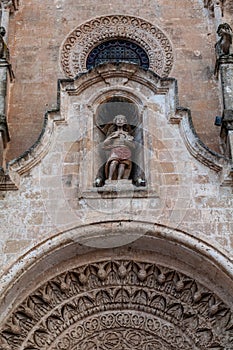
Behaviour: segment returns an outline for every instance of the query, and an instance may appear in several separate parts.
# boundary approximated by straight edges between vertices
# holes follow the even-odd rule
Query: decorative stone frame
[[[131,16],[111,15],[112,16],[99,17],[91,20],[74,29],[68,36],[62,46],[60,60],[61,64],[61,68],[66,76],[74,79],[79,73],[87,71],[86,66],[86,60],[90,51],[99,44],[107,40],[119,38],[134,42],[143,48],[148,53],[150,67],[149,68],[161,77],[167,77],[172,69],[173,61],[173,57],[172,48],[168,38],[166,36],[158,27],[148,22],[143,19]]]
[[[158,185],[153,177],[158,176],[151,171],[153,160],[150,155],[150,145],[151,139],[150,132],[152,120],[148,120],[148,95],[153,100],[158,98],[158,105],[162,106],[165,102],[164,116],[167,120],[175,114],[176,107],[175,103],[176,83],[174,79],[161,79],[156,75],[151,72],[146,72],[139,67],[129,63],[113,64],[108,63],[100,66],[81,76],[72,83],[65,81],[62,89],[64,94],[66,94],[66,101],[64,104],[64,115],[67,115],[67,104],[74,107],[82,104],[82,112],[79,116],[77,115],[78,120],[85,120],[86,125],[81,127],[87,130],[82,146],[85,152],[80,159],[79,194],[79,198],[85,198],[89,205],[96,207],[100,205],[99,200],[103,197],[107,199],[117,198],[158,198]],[[101,140],[95,140],[96,128],[95,122],[96,112],[101,102],[105,100],[109,97],[115,97],[117,96],[126,97],[134,103],[138,108],[142,124],[142,128],[144,144],[141,151],[141,157],[142,161],[136,163],[145,173],[146,186],[137,186],[125,184],[125,188],[111,186],[111,188],[99,187],[95,187],[94,183],[98,170],[99,163],[94,161],[98,155],[98,147]],[[88,172],[84,170],[88,163]],[[92,146],[90,150],[90,142]]]
[[[101,134],[99,129],[97,120],[99,107],[113,97],[116,98],[123,98],[133,105],[137,111],[137,121],[135,120],[133,121],[135,128],[141,127],[141,132],[140,142],[138,141],[136,142],[137,152],[138,156],[134,160],[136,161],[135,165],[140,168],[142,173],[145,175],[145,159],[146,155],[143,151],[143,140],[145,136],[143,133],[143,122],[145,106],[138,96],[130,91],[128,91],[122,87],[114,88],[113,87],[107,91],[103,94],[101,93],[97,96],[95,96],[95,100],[91,102],[91,108],[93,115],[93,140],[96,144],[97,147],[101,147],[104,138]],[[98,161],[93,159],[92,162],[94,166],[94,174],[96,175],[98,172],[98,167],[104,164],[98,164]],[[110,123],[115,115],[113,113],[108,120]],[[144,187],[140,186],[139,190],[144,190]],[[98,153],[97,158],[101,161]],[[97,190],[101,191],[101,187]],[[130,116],[126,115],[127,119]]]
[[[122,332],[137,331],[141,340],[145,339],[145,331],[153,345],[157,345],[157,340],[161,345],[160,349],[167,349],[168,345],[175,349],[192,349],[201,350],[209,348],[230,349],[232,344],[232,274],[229,263],[226,258],[212,247],[183,232],[142,222],[125,222],[116,223],[112,222],[77,228],[68,232],[64,232],[38,246],[21,259],[3,280],[7,286],[0,303],[0,345],[7,350],[39,349],[44,350],[73,349],[84,342],[95,338],[98,343],[99,336],[105,333],[114,341],[115,337],[110,337],[110,332],[122,337]],[[103,241],[103,236],[107,237],[115,232],[124,232],[129,229],[135,236],[140,234],[141,238],[132,244],[116,249],[95,249],[78,244],[79,238],[93,235]],[[140,347],[129,344],[128,349],[145,349]],[[108,350],[112,347],[102,347]]]

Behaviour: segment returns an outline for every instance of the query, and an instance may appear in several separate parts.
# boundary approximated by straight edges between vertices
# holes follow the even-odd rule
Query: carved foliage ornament
[[[168,39],[160,29],[146,21],[139,18],[128,16],[109,16],[96,18],[79,26],[68,36],[63,45],[61,51],[61,65],[65,75],[72,78],[76,77],[80,72],[86,72],[86,61],[91,50],[102,42],[114,39],[119,39],[128,40],[137,44],[146,52],[149,58],[149,68],[162,77],[168,76],[171,70],[173,62],[173,55],[171,45]]]
[[[233,345],[233,316],[228,306],[209,290],[191,278],[177,271],[161,266],[139,261],[120,260],[92,263],[72,269],[55,277],[30,294],[14,311],[2,328],[0,335],[0,350],[109,350],[114,349],[141,350],[170,349],[174,350],[207,349],[230,349]]]

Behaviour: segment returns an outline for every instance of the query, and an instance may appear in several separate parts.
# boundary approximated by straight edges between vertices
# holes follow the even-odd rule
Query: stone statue
[[[223,23],[218,26],[217,33],[220,37],[220,38],[215,45],[216,60],[215,69],[215,75],[217,75],[219,71],[219,59],[223,56],[229,56],[233,54],[232,43],[232,35],[233,37],[232,29],[228,23]]]
[[[218,25],[217,33],[220,37],[220,38],[216,44],[215,47],[217,59],[223,55],[229,55],[233,53],[232,48],[232,38],[233,32],[232,34],[232,29],[229,24],[225,23]]]
[[[10,57],[9,50],[6,43],[4,39],[6,32],[5,28],[1,26],[0,29],[0,60],[4,61],[6,62],[9,74],[10,79],[11,83],[14,79],[15,78],[11,63],[10,62]]]
[[[146,186],[145,175],[143,169],[143,157],[142,155],[143,149],[142,128],[139,126],[132,128],[124,115],[116,115],[111,124],[107,124],[101,128],[101,132],[105,135],[105,139],[101,145],[100,143],[100,156],[102,164],[98,170],[98,173],[94,181],[94,187],[101,187],[105,185],[106,181],[119,180],[132,180],[132,184],[138,187]]]
[[[9,52],[7,46],[5,42],[4,37],[6,33],[5,29],[4,27],[0,27],[0,59],[4,59],[8,60],[9,56]]]
[[[104,139],[103,148],[107,153],[107,161],[105,165],[105,175],[106,179],[111,180],[115,180],[128,179],[132,168],[132,160],[131,162],[132,151],[135,146],[134,141],[134,137],[130,133],[130,128],[124,115],[117,115],[113,121],[113,126],[109,130],[105,140]]]

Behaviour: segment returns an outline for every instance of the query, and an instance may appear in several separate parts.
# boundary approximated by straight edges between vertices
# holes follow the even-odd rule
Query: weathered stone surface
[[[10,350],[36,348],[47,349],[61,349],[65,347],[69,349],[100,348],[104,350],[125,348],[130,349],[147,349],[155,346],[165,350],[169,346],[175,349],[201,349],[212,347],[227,348],[232,341],[230,328],[233,316],[229,307],[208,289],[191,277],[184,274],[179,271],[147,261],[137,259],[133,260],[123,259],[106,260],[96,263],[91,263],[74,268],[55,276],[25,298],[7,321],[7,325],[1,329],[0,338],[1,346]]]
[[[65,76],[60,69],[60,58],[59,53],[64,41],[74,29],[103,15],[126,14],[144,19],[152,25],[159,28],[167,37],[172,46],[174,57],[173,69],[169,75],[178,79],[180,104],[191,109],[195,127],[202,140],[212,149],[218,150],[218,129],[214,125],[214,118],[221,113],[221,93],[218,89],[218,83],[213,76],[214,64],[215,25],[214,20],[209,20],[203,3],[197,0],[182,0],[176,1],[176,7],[173,0],[158,0],[155,5],[153,1],[147,1],[146,6],[140,2],[135,3],[113,2],[97,2],[83,5],[82,1],[67,0],[69,2],[57,1],[53,3],[48,0],[40,4],[35,0],[31,1],[29,7],[26,0],[22,0],[19,9],[12,17],[10,23],[9,44],[14,71],[17,78],[15,82],[11,87],[11,102],[9,106],[9,118],[12,141],[7,158],[10,160],[21,154],[31,146],[37,139],[42,127],[44,111],[56,107],[56,91],[57,79]],[[124,29],[127,34],[126,24]]]
[[[10,170],[21,178],[19,192],[7,195],[7,201],[3,201],[2,219],[3,232],[8,231],[12,234],[17,233],[18,239],[38,233],[38,243],[47,237],[79,225],[112,220],[138,220],[142,218],[148,222],[155,222],[172,227],[177,227],[207,242],[211,238],[212,243],[222,242],[222,247],[228,254],[232,253],[231,241],[223,239],[232,222],[232,194],[221,186],[226,172],[230,170],[231,164],[221,157],[211,152],[202,145],[193,131],[188,112],[184,110],[176,109],[176,97],[174,80],[168,79],[162,81],[152,74],[128,64],[106,65],[87,73],[73,82],[61,81],[61,114],[57,111],[48,115],[47,123],[39,143],[23,157],[11,163]],[[112,91],[130,99],[134,98],[135,91],[139,91],[138,107],[141,111],[141,120],[144,132],[144,142],[141,146],[144,160],[143,165],[147,181],[146,187],[142,188],[133,186],[127,189],[115,186],[111,190],[94,188],[93,183],[97,172],[98,158],[98,136],[99,130],[96,125],[96,112],[100,103],[111,96]],[[129,241],[127,235],[119,240],[119,245]],[[17,219],[9,220],[8,211]],[[224,226],[219,230],[219,222]],[[113,78],[117,74],[117,81]],[[7,239],[3,234],[2,239]],[[20,247],[19,254],[23,251]]]
[[[18,10],[11,14],[8,39],[16,78],[8,93],[8,115],[11,143],[7,145],[8,161],[21,154],[19,158],[11,161],[0,180],[9,191],[0,194],[0,350],[106,349],[183,349],[232,349],[233,242],[232,238],[233,222],[233,173],[231,161],[213,151],[218,149],[219,128],[213,126],[215,115],[221,115],[221,90],[214,74],[214,53],[216,17],[210,16],[212,1],[181,0],[131,1],[127,2],[56,0],[32,1],[21,0]],[[100,150],[104,139],[103,126],[114,117],[114,109],[107,104],[118,101],[131,105],[125,109],[134,130],[139,144],[135,158],[145,174],[145,186],[133,186],[132,179],[112,181],[99,188],[93,186],[96,174],[104,163]],[[86,56],[99,42],[115,35],[113,30],[132,40],[141,39],[146,51],[146,40],[152,56],[159,60],[151,63],[150,72],[128,63],[102,65],[88,72],[84,69]],[[232,85],[228,69],[226,92],[229,96],[225,110],[231,109]],[[228,0],[222,8],[225,21],[232,25]],[[229,139],[232,143],[232,131],[226,123]],[[104,23],[100,29],[95,24],[95,19]],[[79,41],[79,28],[85,40]],[[136,22],[140,24],[133,33],[132,29]],[[51,109],[43,120],[43,114],[47,109]],[[154,39],[155,31],[158,36],[156,45]],[[173,57],[169,63],[167,53]],[[205,143],[200,141],[194,129]],[[73,79],[64,79],[66,74]]]

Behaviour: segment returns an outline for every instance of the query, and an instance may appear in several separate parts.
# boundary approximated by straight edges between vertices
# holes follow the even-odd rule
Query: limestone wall
[[[154,224],[184,232],[187,240],[191,242],[192,237],[212,249],[231,258],[233,245],[232,236],[233,221],[232,216],[233,199],[228,177],[231,164],[221,157],[212,153],[201,144],[193,132],[188,112],[184,110],[176,110],[176,82],[170,79],[160,80],[155,76],[131,65],[125,64],[120,66],[108,65],[85,74],[73,83],[64,81],[61,85],[61,110],[48,114],[48,122],[37,146],[17,161],[11,163],[9,170],[13,179],[18,179],[18,190],[4,193],[1,200],[1,265],[4,271],[21,256],[49,239],[57,239],[68,231],[72,232],[72,239],[85,245],[104,248],[109,248],[126,244],[145,234],[130,229],[117,234],[118,230],[112,229],[107,236],[101,234],[101,230],[88,234],[85,228],[94,224],[103,223],[110,225],[114,222],[121,226],[121,222],[139,222],[143,225]],[[114,92],[132,99],[137,97],[142,113],[144,140],[140,147],[144,155],[144,163],[140,164],[145,172],[147,184],[142,188],[127,184],[124,188],[117,184],[116,190],[109,194],[109,189],[93,187],[97,169],[96,165],[99,149],[99,145],[94,136],[97,129],[95,119],[97,108],[101,100],[109,96]],[[102,79],[107,74],[108,79]]]
[[[141,346],[154,346],[165,349],[169,343],[177,349],[232,348],[233,340],[232,326],[233,226],[233,179],[232,160],[219,154],[219,127],[214,126],[215,116],[222,113],[220,81],[214,76],[216,27],[220,19],[232,25],[232,4],[226,0],[223,7],[213,8],[214,1],[184,0],[81,1],[77,0],[21,0],[11,13],[8,40],[15,80],[8,85],[8,121],[11,140],[6,149],[8,163],[0,177],[0,349],[53,349],[80,347],[99,345],[135,348],[134,337],[125,340],[130,318],[138,336],[142,329]],[[106,63],[89,71],[85,70],[85,60],[92,47],[107,39],[117,36],[140,43],[151,60],[149,72],[131,63]],[[120,113],[126,115],[128,126],[123,130],[131,135],[131,155],[125,156],[123,163],[133,167],[128,179],[110,180],[106,164],[109,155],[103,145],[114,122],[114,117]],[[107,326],[97,334],[94,326],[104,319]],[[228,78],[225,95],[230,98],[231,86]],[[153,328],[151,337],[143,337],[149,326]],[[119,311],[116,325],[108,322]],[[82,338],[75,327],[80,324],[79,330],[85,328]],[[227,125],[223,131],[231,131],[231,125]],[[110,335],[110,342],[102,342]]]
[[[191,0],[126,1],[111,2],[107,1],[86,1],[58,0],[54,1],[46,0],[39,3],[35,0],[21,0],[19,8],[11,17],[10,23],[9,42],[12,63],[16,78],[10,89],[9,110],[9,121],[11,141],[7,157],[9,161],[20,155],[36,141],[41,130],[45,111],[56,106],[57,79],[65,77],[60,68],[60,49],[64,40],[72,30],[83,23],[99,16],[117,14],[125,14],[142,18],[160,28],[168,36],[174,51],[174,64],[170,76],[176,78],[178,82],[180,105],[191,109],[195,128],[203,141],[212,149],[219,151],[218,139],[219,129],[213,125],[215,116],[221,114],[221,97],[218,82],[213,75],[215,62],[214,45],[216,41],[216,35],[215,20],[200,0]],[[229,12],[225,11],[226,18],[230,21]]]

